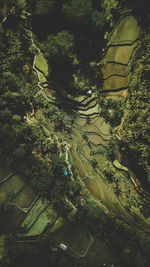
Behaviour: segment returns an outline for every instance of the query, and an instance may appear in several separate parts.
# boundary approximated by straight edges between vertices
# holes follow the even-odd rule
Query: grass
[[[0,181],[1,181],[11,173],[12,173],[13,170],[8,166],[5,166],[4,163],[0,163]]]
[[[115,89],[122,87],[126,87],[128,84],[128,79],[125,77],[120,77],[115,76],[111,77],[108,79],[104,81],[103,85],[103,89],[109,89],[107,90],[111,89],[113,89],[117,88]]]
[[[93,195],[98,199],[100,198],[100,194],[96,181],[88,178],[84,181],[86,186],[92,194]]]
[[[5,203],[5,202],[9,202],[19,191],[25,187],[25,183],[23,181],[20,177],[21,176],[15,175],[13,175],[10,179],[1,185],[0,186],[0,198],[1,196],[0,203],[1,205]]]
[[[95,237],[94,236],[94,241],[89,251],[86,256],[85,255],[84,261],[86,265],[83,265],[87,267],[96,266],[102,266],[103,263],[113,263],[117,262],[117,257],[111,253],[108,243],[102,240],[98,239]],[[110,264],[109,266],[111,266]]]
[[[4,4],[0,11],[0,16],[1,14],[3,18],[7,15],[8,9],[6,5]]]
[[[58,217],[55,223],[52,227],[50,231],[52,233],[56,231],[60,228],[61,228],[64,223],[64,221],[62,217]]]
[[[52,207],[49,202],[45,199],[40,198],[36,203],[28,214],[23,223],[22,222],[22,227],[26,229],[24,230],[27,230],[27,232],[22,234],[22,236],[35,236],[41,234],[45,229],[48,225],[53,225],[56,219],[56,215]]]
[[[139,27],[137,24],[137,20],[132,16],[127,16],[123,18],[116,29],[112,37],[111,38],[110,43],[112,42],[129,41],[134,41],[138,36],[140,28]]]
[[[60,241],[65,243],[67,245],[77,254],[82,255],[86,254],[86,252],[92,240],[91,237],[86,229],[83,229],[83,228],[82,224],[78,223],[66,223],[62,225],[63,226],[56,231],[55,232],[55,237],[59,239]]]
[[[123,98],[125,98],[127,95],[128,90],[126,90],[128,89],[116,92],[111,92],[107,93],[107,97],[111,97],[111,99],[117,100]]]
[[[105,139],[105,135],[109,135],[110,133],[110,125],[106,123],[105,122],[103,118],[101,117],[99,117],[96,122],[97,123],[95,123],[97,127],[98,127],[100,131],[104,136]]]
[[[59,239],[61,243],[62,242],[63,242],[67,245],[69,245],[69,248],[79,255],[84,256],[84,264],[83,266],[89,267],[94,266],[98,266],[104,263],[105,262],[109,263],[113,263],[116,262],[116,256],[114,256],[111,252],[109,248],[108,243],[95,237],[94,236],[94,241],[91,245],[92,240],[91,237],[86,229],[83,229],[83,227],[81,223],[66,223],[59,229],[60,230],[55,232],[55,237]],[[82,263],[82,258],[81,261]]]
[[[134,45],[128,46],[124,46],[110,47],[108,50],[107,54],[105,58],[106,61],[113,61],[118,62],[124,64],[128,64],[129,60],[133,50],[136,46],[136,43],[132,44]]]
[[[25,227],[27,229],[31,228],[34,223],[43,211],[48,207],[49,203],[46,199],[43,199],[41,198],[37,200],[35,204],[27,215],[25,220],[24,221],[22,225],[22,227]]]
[[[105,65],[104,65],[102,69],[103,77],[106,78],[109,76],[113,74],[126,75],[129,73],[129,67],[127,66],[123,66],[122,64],[122,66],[115,63],[110,63]]]
[[[53,224],[56,217],[55,218],[53,210],[50,209],[50,207],[48,208],[40,215],[38,219],[29,230],[26,234],[23,234],[23,236],[36,236],[41,234],[46,228],[49,224]]]
[[[98,113],[99,111],[99,106],[96,102],[95,106],[87,110],[82,111],[82,110],[78,112],[85,115],[90,115],[94,113]]]
[[[32,202],[35,198],[36,197],[34,192],[33,191],[31,187],[26,187],[14,200],[13,198],[13,202],[22,207],[28,207]]]
[[[36,56],[36,60],[35,67],[36,67],[44,73],[44,76],[43,74],[39,72],[40,79],[42,82],[46,82],[47,81],[45,77],[46,76],[47,78],[49,71],[48,64],[46,59],[44,57],[42,53],[40,53]]]

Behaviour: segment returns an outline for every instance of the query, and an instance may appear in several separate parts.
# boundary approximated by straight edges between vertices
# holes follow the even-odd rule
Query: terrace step
[[[38,218],[42,213],[49,205],[50,204],[48,200],[40,198],[40,199],[37,200],[35,204],[29,212],[26,217],[23,223],[22,222],[22,227],[26,229],[27,230],[29,230],[32,226],[37,220]]]
[[[127,65],[129,62],[132,55],[133,51],[137,45],[135,42],[133,45],[129,46],[121,46],[109,47],[109,48],[105,57],[105,61],[108,62],[117,62],[121,64]]]
[[[136,40],[139,34],[140,29],[137,23],[137,21],[132,15],[128,15],[121,19],[121,20],[115,29],[115,30],[112,35],[110,39],[109,43],[115,43],[122,42],[128,40],[132,41]],[[132,24],[132,28],[131,26]]]
[[[51,226],[55,223],[56,219],[56,215],[54,211],[52,206],[48,200],[41,198],[37,200],[37,201],[26,217],[21,226],[21,227],[25,229],[25,232],[20,236],[24,236],[26,237],[31,236],[35,236],[40,234],[44,231],[47,226]]]
[[[110,63],[108,64],[107,62],[107,64],[103,66],[102,71],[103,75],[103,79],[107,79],[109,76],[114,75],[118,75],[127,76],[129,73],[129,66],[119,65],[116,63]]]
[[[32,187],[26,187],[12,200],[10,201],[12,202],[23,208],[30,206],[30,204],[34,201],[35,197],[35,195],[32,189],[30,188]]]
[[[128,79],[125,77],[111,76],[113,77],[108,78],[110,79],[104,80],[103,85],[103,89],[107,90],[116,88],[116,89],[124,87],[127,87],[128,85]]]

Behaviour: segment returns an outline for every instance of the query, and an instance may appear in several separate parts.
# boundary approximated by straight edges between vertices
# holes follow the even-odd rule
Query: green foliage
[[[9,8],[10,7],[11,8],[15,6],[16,7],[21,9],[25,9],[26,7],[26,3],[27,5],[26,0],[8,0],[6,1]]]
[[[92,0],[73,0],[68,4],[64,4],[63,6],[63,10],[70,19],[71,20],[73,20],[73,22],[78,23],[90,24],[97,27],[103,28],[105,20],[105,16],[104,13],[100,12],[100,9],[96,11]],[[100,2],[99,7],[100,7],[100,3],[101,4]]]
[[[18,4],[17,2],[18,7],[22,9],[26,8],[26,0],[18,0]]]
[[[80,195],[81,190],[82,192],[82,187],[80,182],[77,178],[75,181],[70,181],[69,184],[69,191],[73,192],[74,196]]]
[[[98,28],[103,29],[105,22],[105,17],[104,13],[100,12],[96,10],[92,12],[92,18],[91,16],[92,21],[97,28],[100,27]]]
[[[150,96],[149,85],[150,81],[148,73],[150,69],[150,59],[149,61],[150,51],[149,42],[150,38],[149,34],[144,32],[142,36],[137,50],[132,61],[131,67],[132,71],[130,78],[129,87],[129,92],[128,97],[125,108],[125,111],[122,123],[116,131],[119,135],[121,139],[122,143],[122,153],[126,159],[130,167],[133,168],[137,175],[139,177],[147,176],[149,171],[150,163],[150,147],[149,149],[150,141],[150,123],[150,107],[149,109]]]
[[[55,56],[67,56],[71,55],[71,54],[73,50],[73,37],[69,32],[64,30],[64,31],[59,32],[57,35],[51,35],[47,37],[47,41],[44,45],[45,55],[47,59],[52,58]]]
[[[103,45],[103,32],[106,24],[105,15],[101,8],[102,4],[100,1],[99,5],[97,2],[89,0],[88,1],[82,0],[59,1],[37,0],[33,9],[35,9],[35,13],[40,15],[33,17],[33,25],[38,38],[41,42],[41,49],[49,65],[49,79],[50,83],[54,82],[56,90],[59,94],[63,95],[63,92],[71,95],[75,95],[83,92],[88,87],[100,85],[100,70],[96,70],[95,67],[91,66],[91,62],[93,64],[99,61],[101,48]],[[43,13],[46,16],[41,16]],[[41,23],[38,23],[40,19]],[[36,26],[40,24],[40,27]],[[46,13],[49,14],[47,17]],[[31,6],[34,6],[32,3]]]
[[[68,4],[64,4],[63,7],[64,12],[66,13],[68,17],[70,17],[74,19],[78,22],[80,22],[84,20],[84,19],[88,20],[90,15],[92,11],[92,5],[91,0],[72,0],[70,4],[69,2],[69,6]]]
[[[13,155],[16,159],[18,161],[25,160],[27,155],[26,146],[25,144],[19,144],[19,146],[18,147],[14,149],[13,154]]]
[[[120,148],[120,144],[119,144],[117,136],[113,133],[115,132],[113,132],[111,137],[110,138],[108,146],[107,154],[108,158],[112,161],[116,160],[115,159],[118,154],[119,148]]]
[[[114,181],[115,173],[114,168],[111,162],[110,161],[106,161],[105,164],[104,173],[106,178],[109,183],[115,182]]]
[[[120,124],[122,116],[123,116],[124,104],[125,104],[123,100],[122,101],[116,100],[118,101],[111,99],[113,98],[105,98],[100,96],[99,98],[99,102],[101,107],[100,115],[105,119],[106,123],[108,123],[113,127],[115,127]]]
[[[35,158],[32,158],[32,164],[29,170],[29,165],[27,171],[26,176],[28,175],[30,178],[32,184],[37,191],[41,192],[45,196],[50,193],[50,186],[52,187],[54,176],[53,178],[53,173],[51,172],[47,163],[45,160],[39,160]],[[49,196],[48,199],[50,196],[49,194]]]
[[[60,156],[54,153],[55,154],[52,154],[51,158],[51,162],[54,174],[56,175],[59,173],[59,174],[63,174],[64,167],[66,166],[65,160],[64,156]],[[55,173],[56,171],[56,174]]]
[[[43,47],[43,51],[46,59],[47,59],[50,66],[50,68],[49,79],[56,82],[56,83],[60,83],[60,86],[65,86],[72,79],[73,69],[72,61],[73,47],[74,46],[73,41],[73,37],[69,32],[64,30],[60,32],[56,35],[51,35],[47,37],[47,40]]]
[[[38,0],[37,2],[36,0],[35,13],[35,14],[40,15],[46,15],[53,6],[54,4],[54,0]]]
[[[54,121],[55,129],[60,131],[63,130],[70,132],[71,130],[72,122],[73,124],[75,116],[72,112],[72,114],[70,114],[55,106],[50,104],[47,104],[45,108],[43,109],[44,113],[45,116],[49,118],[53,123]]]
[[[101,222],[104,220],[104,211],[102,209],[95,200],[88,197],[89,196],[83,196],[81,200],[81,206],[78,211],[78,216],[84,223],[87,227],[91,227],[91,229],[96,228],[95,223],[99,224]]]
[[[92,167],[95,169],[97,167],[98,163],[96,160],[97,159],[92,159],[91,163],[92,161]]]

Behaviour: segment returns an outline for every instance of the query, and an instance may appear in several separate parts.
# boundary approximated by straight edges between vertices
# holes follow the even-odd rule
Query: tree
[[[18,147],[14,149],[13,154],[13,155],[16,159],[16,161],[22,161],[26,159],[27,153],[26,145],[24,144],[19,144],[19,146]]]
[[[92,14],[91,18],[93,23],[96,28],[98,28],[103,29],[105,22],[105,17],[104,13],[100,12],[96,10],[92,12]]]
[[[36,3],[35,9],[34,13],[38,15],[44,15],[48,14],[49,10],[54,6],[54,0],[38,0]]]
[[[51,158],[52,170],[55,177],[60,178],[63,176],[63,172],[65,167],[66,167],[66,164],[64,156],[60,156],[54,153],[54,154],[51,155]]]
[[[91,163],[92,161],[92,166],[94,169],[97,168],[98,163],[96,159],[92,159]]]
[[[47,37],[47,41],[44,45],[45,49],[45,55],[47,59],[52,58],[57,55],[62,56],[67,56],[72,54],[73,50],[73,36],[67,31],[65,30],[60,32],[56,35],[50,35]]]
[[[14,0],[7,0],[7,5],[11,8],[14,6],[18,7],[22,9],[24,9],[26,6],[26,0],[16,0],[18,1]]]
[[[0,120],[2,123],[6,123],[11,121],[12,115],[11,111],[7,108],[3,108],[5,109],[0,110]]]
[[[63,5],[63,10],[67,15],[69,17],[72,19],[72,18],[78,22],[80,23],[86,20],[86,22],[88,21],[92,11],[92,5],[91,0],[72,0],[71,3]]]
[[[73,56],[72,58],[73,53],[73,49],[74,45],[73,40],[73,36],[67,31],[63,31],[61,32],[60,32],[56,35],[51,35],[47,37],[47,40],[43,47],[43,49],[45,56],[49,63],[50,67],[49,79],[55,82],[61,87],[66,88],[72,79],[73,72],[74,68],[73,65]]]
[[[110,161],[106,161],[104,171],[105,176],[108,182],[110,183],[114,182],[115,178],[113,177],[115,177],[115,173],[114,168],[111,162]]]

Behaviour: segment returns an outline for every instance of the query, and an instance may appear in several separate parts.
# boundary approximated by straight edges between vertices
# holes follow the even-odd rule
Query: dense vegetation
[[[91,88],[91,86],[100,85],[101,81],[98,71],[95,72],[96,64],[100,59],[100,53],[99,53],[104,45],[104,32],[108,26],[102,2],[87,0],[89,1],[82,1],[78,0],[78,1],[54,1],[36,1],[32,7],[33,9],[32,24],[34,33],[35,32],[38,39],[41,43],[41,48],[49,63],[50,69],[48,79],[55,83],[55,88],[61,95],[63,90],[68,94],[76,94],[84,90]]]
[[[148,29],[142,33],[139,43],[138,48],[132,60],[130,77],[129,86],[129,91],[128,96],[125,107],[124,115],[121,123],[115,130],[110,145],[109,154],[112,150],[112,159],[115,159],[114,153],[118,158],[121,153],[121,161],[131,169],[133,170],[143,183],[149,182],[150,176],[149,177],[150,169],[150,151],[149,147],[150,141],[149,136],[150,132],[149,119],[150,121],[149,111],[150,113],[149,106],[150,95],[149,92],[149,48],[149,38]]]
[[[7,13],[15,7],[5,22],[0,25],[0,74],[1,78],[0,89],[0,138],[1,142],[0,153],[1,163],[5,162],[18,171],[27,182],[31,184],[36,192],[51,200],[58,214],[71,222],[82,221],[83,225],[97,234],[103,226],[102,239],[109,240],[116,254],[121,246],[120,251],[124,246],[116,233],[123,233],[127,241],[128,237],[126,232],[113,215],[107,216],[94,199],[90,196],[78,177],[75,166],[70,155],[71,171],[75,180],[71,180],[71,174],[68,170],[69,183],[65,179],[64,172],[68,167],[63,152],[63,138],[55,139],[54,132],[70,134],[76,114],[70,111],[67,113],[60,105],[49,103],[41,97],[33,98],[39,90],[32,66],[35,53],[31,44],[31,39],[27,33],[32,28],[34,37],[49,65],[49,71],[47,79],[58,97],[72,98],[78,94],[83,94],[89,89],[100,89],[103,81],[99,63],[102,57],[102,50],[105,45],[104,33],[110,30],[110,22],[107,16],[105,1],[89,0],[71,0],[67,1],[51,0],[7,0],[0,3],[1,10],[0,17],[2,21]],[[112,134],[107,155],[106,166],[104,170],[105,177],[109,183],[113,183],[116,196],[122,194],[119,185],[120,181],[126,181],[127,187],[126,197],[132,194],[129,189],[127,173],[117,175],[112,164],[117,157],[125,165],[132,169],[144,184],[150,181],[150,129],[149,104],[150,96],[149,89],[150,81],[149,77],[150,69],[150,44],[149,29],[145,29],[138,44],[138,48],[132,60],[128,96],[126,100],[117,101],[107,98],[100,91],[99,98],[99,103],[101,107],[100,114],[111,126]],[[149,20],[149,14],[145,9],[146,1],[126,1],[120,0],[117,10],[110,9],[114,22],[122,8],[133,8],[141,26],[145,27]],[[36,257],[41,246],[43,254],[47,244],[41,245],[30,249],[23,245],[19,247],[20,255],[24,257],[29,253],[29,258],[33,251]],[[33,108],[35,112],[40,109],[45,117],[43,121],[32,124],[27,121],[27,114],[32,112]],[[17,245],[13,249],[10,244],[10,261],[16,261]],[[131,248],[133,240],[138,243],[135,237],[131,236],[128,243]],[[49,133],[46,129],[46,119],[50,121]],[[28,17],[23,18],[23,10],[28,11]],[[138,12],[139,6],[142,11],[142,18]],[[93,167],[96,168],[97,162],[93,160]],[[66,260],[60,255],[60,261]],[[57,261],[54,256],[52,263]],[[133,202],[129,201],[129,208]],[[114,249],[117,241],[117,250]],[[147,252],[150,245],[147,244]],[[14,240],[11,235],[10,240]],[[48,252],[46,250],[45,258]]]
[[[33,98],[39,89],[37,85],[33,83],[35,80],[35,76],[32,70],[34,52],[31,47],[31,39],[29,36],[30,23],[29,19],[23,17],[22,9],[26,7],[25,2],[21,1],[15,2],[9,1],[4,6],[6,10],[11,12],[6,21],[2,24],[0,29],[1,33],[0,51],[1,67],[0,65],[1,79],[0,89],[1,91],[0,101],[1,105],[0,112],[0,138],[2,141],[0,152],[1,160],[15,169],[34,187],[35,191],[39,192],[52,201],[59,214],[71,220],[75,220],[74,215],[78,218],[82,217],[87,224],[89,218],[94,218],[93,216],[100,216],[99,212],[97,213],[95,208],[95,215],[93,213],[94,202],[89,198],[85,189],[79,182],[77,178],[74,182],[71,181],[67,183],[64,178],[64,171],[67,167],[64,156],[60,156],[60,150],[59,145],[63,140],[56,140],[53,133],[55,131],[64,131],[69,133],[71,130],[71,126],[74,120],[74,114],[68,114],[59,107],[49,103],[40,97]],[[76,56],[73,51],[73,47],[77,46],[73,41],[74,37],[70,30],[62,30],[58,27],[53,35],[48,32],[41,42],[41,48],[45,49],[44,53],[50,63],[50,68],[54,68],[56,57],[65,64],[64,72],[68,75],[68,71],[66,63],[66,59],[70,57],[71,60],[76,60]],[[38,121],[33,124],[28,122],[27,113],[31,113],[33,109],[37,110],[40,108],[46,118],[50,120],[51,126],[50,132],[44,128],[45,123],[41,120],[43,127]],[[83,18],[93,12],[91,15],[96,13],[96,3],[93,7],[89,0],[88,8],[84,10],[84,5],[78,22],[74,19],[74,15],[70,15],[73,21],[72,31],[76,27],[83,23]],[[44,5],[45,1],[37,1],[36,5],[29,2],[27,7],[32,9],[33,29],[34,25],[35,16],[44,20],[45,13],[41,14],[43,9],[38,5]],[[59,12],[59,17],[63,8],[66,12],[72,12],[76,7],[74,2],[68,6],[64,3],[60,5],[57,3],[50,5],[50,10],[53,6],[54,20],[56,15],[55,12]],[[56,79],[52,79],[57,84],[57,88],[63,92],[61,85],[65,82],[63,77],[61,81],[58,76],[60,72],[59,70]],[[72,163],[72,171],[75,177],[77,176],[73,162]],[[33,30],[42,34],[39,28]],[[91,16],[89,23],[94,23]],[[82,51],[80,51],[81,55],[77,57],[82,58]],[[16,10],[11,9],[14,5]],[[65,20],[69,19],[66,14]],[[49,12],[46,7],[46,13]],[[95,23],[94,27],[98,27]],[[88,49],[91,49],[90,44]]]

